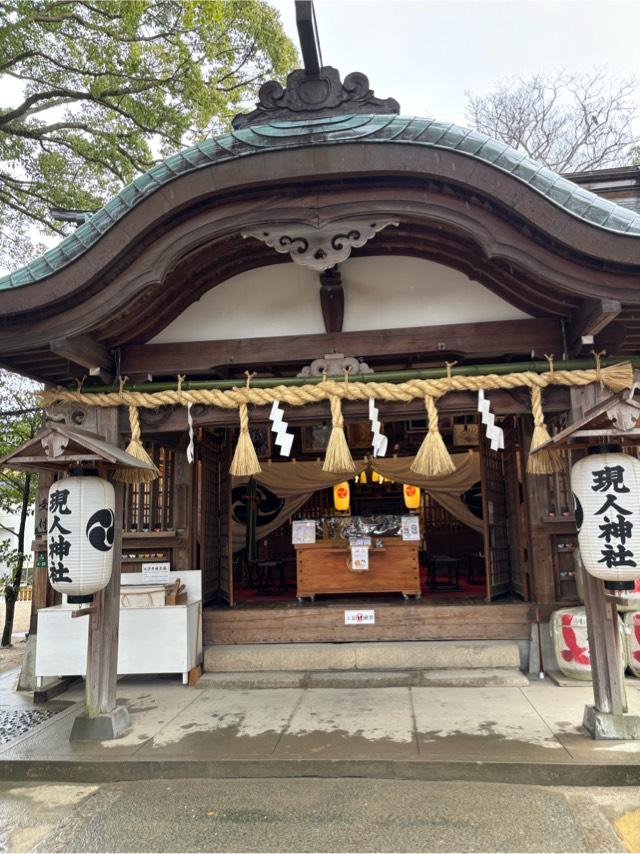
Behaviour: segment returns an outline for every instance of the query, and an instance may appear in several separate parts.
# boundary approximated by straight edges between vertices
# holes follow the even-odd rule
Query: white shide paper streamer
[[[477,409],[481,416],[482,423],[485,425],[487,438],[489,438],[491,450],[495,451],[504,449],[504,432],[495,422],[495,415],[490,412],[490,401],[484,396],[484,390],[480,389],[478,392],[478,405]]]
[[[371,422],[372,438],[372,445],[373,457],[384,457],[387,451],[388,443],[388,438],[381,433],[381,424],[379,418],[379,413],[373,398],[369,398],[369,417]]]
[[[284,411],[280,406],[279,401],[275,400],[272,405],[269,417],[272,423],[271,430],[276,434],[275,443],[280,449],[281,455],[287,457],[290,455],[294,438],[294,434],[288,432],[288,423],[284,421]]]
[[[189,464],[193,464],[195,455],[194,450],[194,435],[192,415],[191,411],[192,403],[187,403],[187,414],[189,430],[189,444],[186,453]]]

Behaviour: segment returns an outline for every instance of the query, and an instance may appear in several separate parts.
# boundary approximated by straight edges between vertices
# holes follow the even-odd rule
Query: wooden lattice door
[[[482,491],[484,540],[485,567],[487,583],[487,600],[490,601],[500,595],[509,591],[511,586],[511,568],[509,534],[507,520],[507,492],[505,481],[502,452],[490,450],[488,440],[484,436],[480,444],[481,456]]]
[[[198,446],[198,519],[200,566],[202,571],[203,591],[203,601],[220,598],[233,605],[232,559],[230,514],[231,510],[228,440],[226,436],[216,443],[205,434]]]

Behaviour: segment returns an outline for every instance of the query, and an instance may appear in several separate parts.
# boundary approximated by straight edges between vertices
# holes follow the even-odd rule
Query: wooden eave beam
[[[163,344],[124,345],[121,352],[121,371],[130,376],[137,374],[168,375],[184,372],[208,371],[221,366],[232,365],[257,367],[262,364],[296,363],[300,366],[327,353],[338,352],[363,358],[443,352],[464,354],[468,356],[498,356],[534,351],[538,354],[549,352],[562,352],[562,336],[559,320],[552,318],[518,320],[336,333]]]
[[[592,339],[601,332],[614,320],[618,317],[622,310],[621,301],[606,299],[601,300],[584,300],[572,315],[569,325],[569,346],[570,356],[575,356],[584,350],[589,351],[593,346],[593,341],[583,341],[583,339]]]
[[[60,338],[50,341],[49,348],[52,353],[88,370],[94,376],[99,376],[103,382],[111,382],[113,378],[112,368],[113,362],[111,354],[102,344],[87,335]]]

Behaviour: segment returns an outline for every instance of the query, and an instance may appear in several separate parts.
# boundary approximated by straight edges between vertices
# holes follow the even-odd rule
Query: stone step
[[[361,671],[292,671],[204,673],[196,685],[200,688],[243,689],[307,688],[342,688],[346,689],[406,687],[526,687],[529,683],[528,679],[520,670],[513,668],[485,668],[461,669],[449,670]]]
[[[428,670],[520,668],[520,647],[513,641],[422,641],[417,642],[324,643],[260,644],[236,645],[212,645],[204,648],[204,671],[209,673],[272,672],[294,671],[299,672],[322,671],[377,671]]]

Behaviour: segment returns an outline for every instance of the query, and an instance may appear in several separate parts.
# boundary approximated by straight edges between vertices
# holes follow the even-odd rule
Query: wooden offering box
[[[369,571],[351,571],[351,552],[348,544],[343,541],[320,541],[313,544],[296,545],[297,561],[297,596],[300,601],[305,597],[313,599],[318,594],[330,594],[398,592],[406,598],[411,595],[419,598],[421,594],[418,553],[419,543],[393,538],[383,538],[384,547],[380,548],[370,547],[369,552]]]

